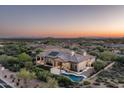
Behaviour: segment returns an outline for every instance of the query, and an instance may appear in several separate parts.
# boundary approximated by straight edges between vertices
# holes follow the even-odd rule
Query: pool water
[[[62,74],[72,80],[74,82],[79,82],[85,78],[82,76],[78,76],[71,74]]]

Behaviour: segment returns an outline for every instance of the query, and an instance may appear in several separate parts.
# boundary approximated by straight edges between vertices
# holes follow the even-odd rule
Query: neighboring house
[[[111,48],[124,48],[124,44],[103,44],[103,46]]]
[[[0,44],[0,47],[4,47],[5,46]]]
[[[118,49],[112,49],[112,52],[116,54],[120,54],[122,52]]]
[[[85,52],[81,55],[77,54],[73,52],[69,51],[65,50],[67,51],[56,49],[50,49],[52,50],[47,50],[47,51],[40,53],[42,54],[37,55],[36,59],[36,63],[39,64],[47,66],[54,67],[65,70],[66,71],[82,72],[82,71],[88,67],[91,67],[91,65],[94,61],[95,63],[95,57],[90,55],[89,55]]]

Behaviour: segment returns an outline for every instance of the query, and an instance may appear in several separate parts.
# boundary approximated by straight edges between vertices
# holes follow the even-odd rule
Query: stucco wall
[[[63,68],[68,69],[70,69],[70,63],[63,63],[62,66],[63,64]]]
[[[65,62],[61,59],[57,58],[55,59],[49,58],[48,57],[49,61],[51,61],[52,64],[53,62],[53,67],[56,66],[57,67],[58,66],[59,68],[58,63],[62,62],[62,68],[66,69],[67,71],[67,69],[70,70],[71,70],[71,64],[74,64],[70,62]],[[91,66],[92,63],[95,62],[95,58],[93,58],[79,63],[77,65],[77,69],[78,73],[80,70],[84,70],[87,66]],[[39,64],[44,65],[46,63],[46,59],[44,57],[42,61],[41,59],[41,57],[39,61],[36,59],[36,63]]]
[[[78,71],[85,69],[86,67],[90,67],[93,62],[95,62],[95,58],[91,58],[93,59],[89,59],[89,60],[78,63],[77,66]]]
[[[77,71],[79,72],[81,70],[85,69],[87,64],[87,61],[84,61],[77,64]]]

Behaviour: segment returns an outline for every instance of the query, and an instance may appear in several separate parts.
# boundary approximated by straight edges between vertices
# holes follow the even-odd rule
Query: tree
[[[15,63],[19,63],[19,62],[18,58],[11,56],[7,56],[7,62],[11,64]]]
[[[31,65],[29,66],[31,66],[32,62],[32,58],[27,54],[25,53],[21,53],[23,54],[18,55],[19,62],[21,67],[22,68],[26,66],[27,69],[27,66]],[[29,63],[30,61],[31,63]]]
[[[10,70],[15,72],[18,71],[19,71],[20,67],[18,58],[12,56],[2,55],[0,57],[0,63],[6,68]]]
[[[124,64],[124,56],[118,56],[116,60],[118,63]]]
[[[0,63],[2,64],[6,64],[7,62],[7,57],[9,56],[5,55],[1,55],[0,58]]]
[[[36,49],[36,54],[39,54],[40,52],[44,52],[43,51],[41,48],[37,48],[39,49]]]
[[[71,47],[67,46],[65,46],[63,47],[69,49]]]
[[[12,55],[15,56],[20,53],[20,50],[18,45],[14,44],[8,44],[10,45],[5,45],[4,48],[5,54],[12,56]]]
[[[122,48],[120,50],[122,55],[123,53],[124,55],[124,48]]]
[[[84,81],[83,84],[86,85],[90,85],[91,84],[90,81]]]
[[[88,53],[94,56],[97,56],[98,58],[99,54],[99,51],[97,50],[91,50],[93,51],[89,51]]]
[[[48,78],[48,87],[50,88],[54,88],[58,87],[58,83],[56,79],[55,81],[55,78]]]
[[[19,61],[17,57],[9,56],[7,58],[7,63],[6,67],[10,70],[15,72],[20,70],[20,66]]]
[[[59,86],[64,87],[68,87],[74,84],[73,83],[70,79],[66,78],[68,77],[61,76],[57,78]]]
[[[23,79],[25,86],[25,87],[29,87],[28,86],[29,81],[35,78],[35,76],[36,78],[35,73],[32,73],[25,69],[21,69],[19,73],[16,75],[20,78]]]
[[[4,49],[0,49],[0,55],[4,54],[4,52],[5,54]]]
[[[105,47],[99,46],[95,47],[101,52],[104,52],[105,49],[103,48]]]
[[[25,67],[28,71],[29,70],[33,67],[33,63],[30,61],[31,62],[27,62],[25,63]]]
[[[103,52],[99,55],[99,58],[105,61],[112,61],[116,59],[116,55],[114,53],[107,51]]]
[[[104,68],[105,67],[105,63],[103,61],[99,60],[95,62],[94,62],[93,66],[96,71],[98,71]]]
[[[19,61],[24,62],[32,61],[32,59],[29,55],[25,53],[22,53],[19,55],[18,56]]]
[[[47,71],[43,70],[38,72],[37,73],[38,80],[39,79],[42,81],[47,82],[48,80],[48,78],[51,74]]]
[[[73,49],[72,47],[72,50],[77,51],[79,51],[79,48],[78,47],[74,47]]]
[[[44,85],[40,87],[49,88],[57,88],[58,87],[58,83],[56,79],[54,78],[48,77],[48,82],[44,84],[42,84]]]

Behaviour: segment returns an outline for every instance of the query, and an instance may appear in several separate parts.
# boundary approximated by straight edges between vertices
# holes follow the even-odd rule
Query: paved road
[[[12,88],[12,87],[0,79],[0,88]]]

